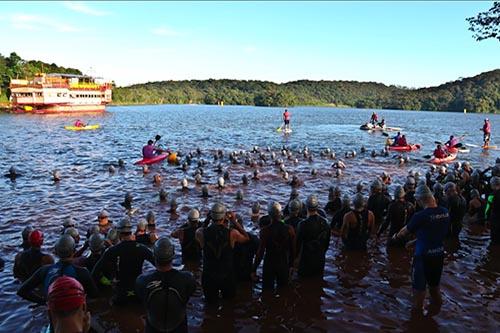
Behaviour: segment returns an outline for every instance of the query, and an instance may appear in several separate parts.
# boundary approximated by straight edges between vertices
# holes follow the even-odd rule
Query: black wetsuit
[[[300,254],[300,259],[298,273],[301,276],[307,276],[322,275],[324,270],[325,260],[325,255],[329,245],[331,235],[331,231],[326,219],[318,215],[312,215],[300,222],[297,228],[297,250]]]
[[[303,220],[304,219],[299,216],[293,216],[289,215],[284,221],[286,225],[290,225],[291,226],[296,230],[299,223],[299,222]]]
[[[447,209],[448,207],[450,224],[449,225],[449,231],[448,236],[454,237],[458,237],[463,225],[463,218],[467,210],[466,203],[464,198],[458,195],[454,195],[447,198],[445,206]]]
[[[342,202],[340,198],[338,196],[331,201],[330,202],[329,200],[324,209],[328,214],[333,214],[339,210],[340,210],[342,206]]]
[[[92,276],[96,281],[100,278],[100,274],[105,267],[111,266],[116,267],[116,273],[118,281],[113,301],[114,305],[119,305],[124,304],[130,301],[133,302],[137,300],[135,296],[135,283],[136,279],[142,272],[143,263],[146,260],[154,265],[154,260],[153,253],[144,245],[131,240],[124,240],[106,250],[101,258],[96,264],[92,272]]]
[[[260,233],[260,239],[261,243],[257,254],[256,265],[253,267],[255,272],[265,251],[263,270],[263,289],[272,289],[276,286],[281,287],[288,285],[289,271],[293,265],[294,249],[295,233],[292,227],[277,221],[262,229]]]
[[[339,230],[341,227],[343,223],[343,219],[345,215],[346,214],[351,211],[350,207],[349,206],[345,206],[336,212],[333,216],[331,221],[330,228],[333,230]]]
[[[380,192],[381,193],[375,193],[370,196],[368,200],[367,205],[368,210],[372,211],[374,215],[376,224],[379,225],[383,220],[390,201],[384,194]]]
[[[369,216],[369,212],[366,208],[363,212],[359,212],[352,210],[356,218],[357,222],[355,227],[350,226],[348,232],[347,237],[343,239],[343,244],[347,250],[366,250],[366,244],[369,237],[368,222]]]
[[[47,254],[41,252],[39,248],[29,248],[21,253],[15,263],[14,272],[17,278],[18,278],[22,281],[24,281],[30,277],[37,270],[42,266],[42,261],[43,257],[47,256]]]
[[[253,261],[256,253],[259,246],[259,240],[257,236],[251,233],[248,233],[249,241],[242,243],[236,243],[233,251],[233,263],[236,277],[238,281],[250,281],[251,277]]]
[[[150,247],[154,244],[151,241],[150,234],[148,233],[143,233],[145,234],[137,235],[135,237],[136,242],[144,245],[148,247]]]
[[[500,189],[490,194],[493,198],[490,207],[489,215],[488,220],[490,224],[491,244],[500,244]]]
[[[73,263],[59,261],[58,263],[51,265],[45,265],[40,268],[27,280],[20,286],[17,294],[21,297],[27,300],[40,304],[45,304],[49,286],[55,279],[61,276],[69,276],[74,278],[81,283],[86,293],[90,297],[96,297],[98,292],[90,274],[87,269],[71,264]],[[34,289],[42,284],[43,296],[33,293]]]
[[[201,256],[201,247],[195,237],[196,231],[202,225],[199,223],[192,224],[190,223],[186,223],[180,227],[183,231],[183,239],[181,243],[182,253],[182,257],[183,261],[191,261],[196,262],[200,260]]]
[[[147,310],[145,333],[168,332],[188,332],[187,325],[186,306],[189,299],[196,290],[196,282],[191,273],[187,272],[181,272],[173,269],[167,272],[156,271],[152,273],[144,274],[139,276],[136,281],[136,290],[138,297],[142,300]]]
[[[414,211],[414,208],[412,204],[404,201],[396,200],[391,203],[388,208],[386,218],[384,222],[381,226],[378,232],[378,237],[382,234],[388,226],[390,227],[388,236],[387,241],[388,246],[404,247],[407,239],[392,240],[393,235],[397,234],[407,223],[410,219]]]
[[[217,224],[212,224],[203,231],[204,238],[203,257],[202,285],[205,298],[208,304],[218,300],[219,291],[221,291],[223,298],[231,298],[235,296],[236,290],[236,283],[233,264],[233,255],[234,251],[230,243],[230,230],[223,225]]]

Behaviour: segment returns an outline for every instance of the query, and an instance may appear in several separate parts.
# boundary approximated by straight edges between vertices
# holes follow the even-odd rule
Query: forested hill
[[[289,106],[304,105],[328,105],[345,107],[415,110],[461,111],[465,108],[470,112],[500,113],[500,68],[469,78],[465,78],[435,87],[416,89],[384,85],[380,83],[349,81],[314,81],[304,80],[278,84],[266,81],[220,80],[163,81],[113,88],[113,99],[115,104],[183,104],[187,103],[206,104],[216,104],[222,102],[227,105]],[[79,69],[68,68],[33,60],[24,60],[14,52],[7,57],[0,55],[0,102],[7,100],[8,93],[7,89],[11,78],[32,77],[36,72],[82,74]]]
[[[224,104],[241,105],[276,106],[319,105],[350,106],[360,108],[369,108],[415,110],[461,111],[465,108],[470,112],[500,113],[500,69],[483,73],[471,78],[465,78],[435,87],[416,89],[384,85],[380,83],[370,82],[344,81],[310,81],[306,80],[290,82],[281,84],[265,81],[219,80],[164,81],[133,85],[114,89],[114,102],[118,104],[162,104],[166,103],[179,104],[187,103],[216,104],[222,100]]]
[[[34,74],[43,72],[46,73],[56,73],[79,74],[83,74],[79,69],[60,67],[53,63],[51,64],[33,60],[23,60],[20,56],[13,52],[7,57],[0,54],[0,101],[6,101],[7,97],[8,89],[11,78],[32,78]]]

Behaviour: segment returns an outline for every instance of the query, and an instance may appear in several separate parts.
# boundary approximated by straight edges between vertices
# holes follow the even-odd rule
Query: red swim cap
[[[41,246],[43,243],[43,234],[41,230],[36,229],[29,234],[29,243],[34,247],[41,247]]]
[[[80,283],[76,279],[66,276],[60,276],[49,286],[48,293],[48,306],[51,311],[61,311],[68,312],[76,309],[85,303],[86,297],[84,289]]]

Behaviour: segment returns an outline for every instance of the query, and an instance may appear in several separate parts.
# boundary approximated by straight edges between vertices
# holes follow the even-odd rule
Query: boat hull
[[[54,114],[89,113],[104,113],[106,105],[37,105],[29,106],[27,105],[23,106],[19,105],[15,105],[12,112],[16,113],[37,114]]]

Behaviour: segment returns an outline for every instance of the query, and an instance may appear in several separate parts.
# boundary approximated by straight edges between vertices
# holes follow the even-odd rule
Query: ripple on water
[[[0,169],[4,174],[12,164],[24,175],[13,183],[7,178],[0,179],[0,247],[7,266],[0,272],[2,299],[0,303],[0,327],[6,331],[38,332],[46,322],[45,307],[31,307],[15,295],[19,285],[12,277],[13,259],[19,248],[21,230],[29,223],[44,229],[45,235],[45,250],[50,251],[60,231],[63,218],[72,214],[82,236],[102,208],[106,208],[116,222],[124,216],[122,203],[125,192],[130,191],[138,208],[134,221],[151,210],[157,215],[159,233],[166,235],[183,222],[190,207],[199,207],[204,215],[215,200],[222,200],[244,217],[248,228],[256,233],[256,229],[248,219],[253,202],[259,201],[264,212],[268,201],[276,200],[285,205],[291,188],[279,177],[275,166],[259,167],[262,179],[240,186],[242,174],[252,175],[252,170],[242,164],[224,166],[232,174],[225,190],[216,190],[217,174],[214,170],[213,153],[222,148],[227,153],[236,150],[249,150],[255,145],[279,150],[284,144],[296,151],[307,145],[314,155],[312,164],[298,154],[299,163],[295,165],[284,158],[288,173],[299,175],[305,182],[300,191],[302,200],[310,193],[316,193],[325,205],[329,186],[340,186],[343,192],[352,194],[357,181],[369,182],[386,170],[392,177],[391,191],[403,181],[410,170],[426,171],[423,155],[432,152],[435,140],[444,140],[450,134],[467,134],[465,143],[481,143],[481,132],[474,129],[482,122],[482,115],[416,112],[378,111],[393,125],[404,127],[409,141],[423,143],[422,151],[411,154],[412,160],[400,167],[394,157],[370,157],[370,151],[382,149],[386,137],[358,130],[358,126],[370,116],[371,110],[343,110],[324,108],[294,108],[292,123],[294,133],[285,138],[275,131],[281,119],[281,109],[245,107],[172,106],[113,107],[104,115],[89,116],[84,120],[102,125],[101,130],[90,132],[63,131],[63,126],[75,119],[66,116],[0,115]],[[235,331],[247,332],[296,331],[324,332],[331,331],[462,331],[466,329],[477,331],[496,331],[500,323],[500,264],[498,247],[488,247],[489,237],[485,227],[464,227],[460,242],[448,242],[442,286],[445,303],[441,314],[433,319],[414,321],[409,318],[411,289],[410,272],[411,254],[402,249],[386,250],[384,237],[369,244],[368,254],[342,252],[340,240],[333,238],[328,252],[324,279],[293,280],[292,287],[277,294],[262,293],[260,282],[253,289],[247,284],[242,284],[235,301],[222,303],[219,308],[205,308],[200,286],[189,302],[188,321],[192,332]],[[141,148],[148,138],[152,138],[157,134],[162,135],[161,145],[186,152],[201,148],[206,162],[204,181],[208,182],[212,198],[201,199],[201,187],[194,184],[195,158],[187,173],[168,165],[152,166],[150,174],[143,176],[141,169],[132,165],[139,157]],[[102,299],[93,304],[98,322],[109,331],[135,332],[144,326],[140,307],[116,310]],[[320,157],[320,149],[332,148],[341,159],[345,152],[356,149],[359,157],[344,160],[348,167],[340,178],[333,178],[332,160]],[[474,148],[460,160],[470,160],[474,166],[484,168],[500,156],[498,151],[483,152]],[[168,205],[158,203],[158,192],[161,187],[177,199],[182,217],[176,220],[167,213]],[[57,168],[63,177],[59,184],[52,183],[51,172]],[[152,186],[153,173],[160,173],[164,180],[161,186]],[[190,191],[180,192],[180,179],[188,178]],[[200,281],[200,269],[197,265],[186,267]],[[500,126],[500,117],[491,115],[493,129]],[[241,187],[245,199],[238,203],[234,196]],[[107,171],[111,163],[118,169],[113,175]],[[120,157],[127,164],[122,170],[117,165]],[[313,167],[318,170],[318,176],[310,176]],[[367,153],[359,153],[360,146],[365,146]],[[181,263],[177,252],[176,263]]]

